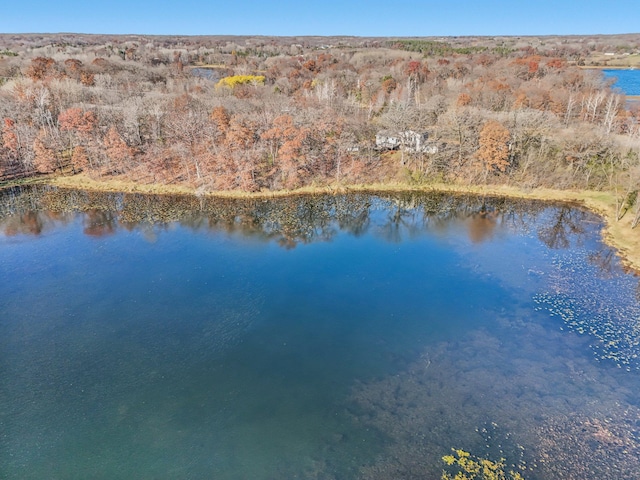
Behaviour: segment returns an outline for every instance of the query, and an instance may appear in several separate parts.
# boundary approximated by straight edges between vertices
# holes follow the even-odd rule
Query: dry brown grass
[[[607,56],[602,54],[595,54],[588,57],[585,61],[586,64],[584,68],[589,68],[591,69],[596,68],[617,69],[615,68],[625,69],[640,66],[640,54],[623,55],[619,54],[611,56]]]

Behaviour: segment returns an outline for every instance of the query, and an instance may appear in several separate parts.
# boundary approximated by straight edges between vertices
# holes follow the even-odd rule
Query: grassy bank
[[[558,190],[541,188],[533,189],[526,189],[510,186],[478,186],[443,184],[430,184],[418,186],[398,183],[338,186],[306,187],[297,190],[285,191],[242,192],[236,191],[204,192],[190,187],[178,185],[148,185],[118,180],[94,180],[81,174],[76,176],[56,177],[48,180],[49,184],[65,188],[129,193],[199,195],[229,198],[272,198],[282,196],[306,194],[359,192],[383,193],[388,192],[404,192],[409,191],[467,193],[515,198],[531,199],[549,201],[575,202],[583,205],[603,218],[606,226],[603,232],[604,242],[616,248],[624,264],[640,273],[640,230],[632,230],[630,214],[616,221],[615,200],[612,194],[605,192],[570,190]]]

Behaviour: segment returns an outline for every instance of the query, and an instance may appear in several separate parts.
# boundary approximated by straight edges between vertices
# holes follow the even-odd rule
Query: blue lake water
[[[640,95],[640,69],[606,69],[602,70],[605,78],[615,78],[616,80],[613,86],[614,88],[618,88],[623,91],[627,95]]]
[[[573,478],[594,479],[640,478],[640,321],[637,278],[621,270],[614,252],[600,242],[600,219],[576,207],[488,198],[417,194],[329,196],[243,201],[90,193],[42,188],[1,192],[0,206],[0,477],[8,479],[273,479],[278,478],[345,479],[441,478],[442,456],[459,447],[483,458],[505,458],[529,479]]]

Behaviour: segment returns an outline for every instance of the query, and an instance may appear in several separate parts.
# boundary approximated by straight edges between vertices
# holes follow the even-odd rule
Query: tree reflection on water
[[[398,242],[426,231],[447,228],[456,224],[464,227],[472,243],[481,243],[491,238],[497,228],[525,231],[548,205],[539,202],[436,193],[359,194],[337,195],[299,195],[281,198],[227,199],[190,196],[87,192],[44,187],[8,189],[0,192],[0,228],[5,235],[39,235],[54,226],[70,222],[80,215],[86,235],[99,236],[112,234],[121,229],[132,231],[153,225],[160,228],[172,223],[194,230],[207,230],[249,236],[266,241],[274,241],[286,248],[319,241],[331,241],[340,231],[359,236],[369,233],[373,225],[371,217],[373,212],[386,209],[384,221],[376,220],[376,234],[391,242]],[[581,234],[580,223],[590,214],[570,206],[559,206],[556,211],[553,221],[539,230],[539,237],[551,248],[567,248],[569,235]]]
[[[470,324],[469,331],[430,345],[395,374],[356,382],[350,390],[350,415],[356,424],[383,433],[387,449],[371,464],[360,467],[360,478],[437,478],[441,469],[440,458],[452,447],[475,449],[474,453],[497,459],[503,456],[513,465],[527,461],[526,478],[634,478],[640,471],[640,437],[637,426],[639,410],[630,393],[620,386],[622,375],[637,373],[640,344],[637,325],[640,310],[634,297],[633,279],[623,275],[613,250],[592,239],[600,224],[596,216],[573,205],[463,195],[411,193],[289,196],[285,198],[230,199],[184,196],[84,192],[46,187],[8,189],[0,192],[0,230],[6,238],[24,235],[43,237],[54,229],[77,221],[86,236],[101,237],[132,230],[151,240],[173,225],[196,232],[210,232],[246,237],[290,249],[317,242],[332,242],[341,234],[357,237],[369,235],[395,245],[426,234],[448,238],[450,231],[466,236],[465,253],[506,233],[515,233],[533,240],[517,246],[537,244],[548,262],[545,272],[535,272],[545,289],[529,298],[539,309],[560,319],[552,328],[532,319],[531,305],[508,305],[497,309],[496,324],[508,330],[506,336]],[[571,352],[593,349],[597,363],[587,355],[571,357]],[[509,258],[494,268],[515,269]],[[599,365],[614,362],[614,373]],[[234,327],[245,317],[232,316]],[[225,329],[213,332],[219,337],[229,334]],[[487,248],[489,254],[504,254]]]

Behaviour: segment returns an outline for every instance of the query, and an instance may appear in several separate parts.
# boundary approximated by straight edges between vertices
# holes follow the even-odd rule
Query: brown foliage
[[[479,148],[476,153],[477,158],[479,159],[486,171],[496,171],[504,172],[509,164],[509,148],[508,143],[510,139],[510,131],[500,123],[494,120],[489,120],[484,125],[480,132],[479,141]]]
[[[58,120],[61,131],[76,131],[82,133],[90,133],[95,128],[97,119],[95,115],[92,111],[84,111],[79,108],[70,108],[60,113]]]
[[[133,149],[128,146],[127,144],[118,132],[115,127],[112,126],[108,131],[103,140],[103,142],[107,156],[113,163],[116,171],[125,171],[127,163],[133,156]]]
[[[516,110],[517,109],[523,108],[529,106],[529,101],[528,103],[527,95],[523,92],[518,92],[514,101],[513,106]]]
[[[512,62],[515,66],[525,67],[517,73],[519,77],[525,79],[529,79],[533,77],[537,74],[539,70],[539,65],[542,58],[538,55],[533,55],[516,59]]]
[[[54,67],[56,63],[52,58],[46,57],[38,57],[31,60],[31,63],[26,72],[26,75],[33,80],[42,80],[50,76],[54,73]]]
[[[382,81],[382,89],[388,94],[390,93],[397,88],[397,81],[393,78],[388,78]]]
[[[470,95],[466,93],[460,93],[457,98],[456,105],[460,107],[469,105],[471,103],[472,99]]]
[[[172,106],[173,110],[180,112],[186,112],[190,109],[193,104],[193,99],[191,95],[185,93],[178,96],[173,99]]]
[[[82,171],[87,169],[90,165],[88,156],[86,150],[81,146],[76,146],[72,152],[71,160],[74,171]]]
[[[241,85],[237,85],[233,90],[233,94],[236,98],[241,99],[246,99],[255,98],[257,94],[256,89],[250,85],[243,84]]]
[[[97,57],[92,61],[92,65],[98,67],[102,68],[106,68],[109,67],[109,63],[106,59],[101,57]]]
[[[230,116],[227,110],[223,106],[219,106],[214,108],[210,116],[210,118],[214,123],[218,130],[221,134],[225,135],[229,127],[230,120]]]
[[[14,85],[13,90],[14,97],[21,103],[31,102],[33,99],[33,93],[27,87],[24,82],[19,82]]]
[[[301,66],[311,72],[315,73],[319,71],[319,69],[317,65],[315,60],[312,59],[307,61]]]
[[[546,66],[549,68],[560,69],[564,69],[568,66],[566,60],[559,58],[555,58],[548,61],[547,60]]]
[[[270,142],[272,162],[276,163],[281,175],[281,180],[285,188],[293,188],[300,186],[302,170],[302,147],[310,131],[306,128],[298,127],[294,124],[292,117],[289,115],[282,115],[274,119],[272,127],[261,135],[261,138]]]
[[[39,173],[51,173],[57,168],[58,164],[55,151],[50,145],[50,139],[45,129],[41,129],[34,141],[33,147],[34,153],[34,157],[33,162],[34,166]]]
[[[15,121],[9,118],[5,118],[3,127],[2,132],[2,145],[13,153],[16,154],[18,150],[18,138],[15,131]]]
[[[481,243],[491,238],[495,230],[497,223],[496,218],[494,213],[483,209],[479,212],[474,214],[467,219],[467,229],[469,238],[473,244]]]
[[[411,78],[420,83],[424,82],[427,78],[430,72],[427,65],[419,61],[409,61],[406,66],[403,73],[407,76]]]
[[[268,68],[265,74],[266,79],[270,82],[275,82],[278,78],[282,76],[282,74],[278,66],[277,65],[273,65]]]
[[[475,63],[484,67],[487,67],[491,65],[495,62],[495,58],[492,57],[486,54],[481,54],[483,55],[478,56]]]
[[[230,150],[248,150],[255,142],[255,127],[245,120],[235,116],[230,121],[228,129],[226,133],[225,144]]]
[[[91,73],[85,72],[81,72],[80,77],[80,82],[85,86],[94,86],[95,84],[95,75]]]
[[[79,75],[83,66],[82,61],[75,59],[72,58],[65,60],[64,65],[67,72],[69,76],[76,79]]]
[[[294,48],[289,41],[258,42],[249,48],[219,40],[207,45],[195,38],[178,41],[168,38],[132,48],[121,39],[109,40],[111,46],[83,43],[83,62],[73,56],[79,49],[60,46],[55,59],[22,55],[10,61],[16,71],[10,74],[6,62],[0,62],[0,76],[14,78],[22,71],[31,78],[4,89],[0,106],[0,144],[2,163],[10,170],[32,171],[34,154],[41,171],[51,171],[64,158],[57,155],[64,148],[75,168],[107,173],[121,172],[143,181],[186,182],[207,188],[279,188],[335,181],[383,181],[397,176],[397,165],[372,148],[376,132],[397,102],[408,103],[415,112],[400,124],[391,121],[387,128],[426,130],[437,153],[409,155],[408,167],[417,169],[415,178],[474,179],[510,169],[511,178],[537,184],[574,185],[583,174],[594,185],[605,185],[605,173],[600,172],[601,151],[595,145],[583,153],[576,145],[591,145],[588,132],[602,131],[605,139],[620,134],[610,151],[637,150],[635,142],[640,136],[639,111],[612,96],[609,86],[594,73],[572,66],[590,54],[578,44],[574,49],[541,44],[535,48],[513,46],[531,43],[528,39],[499,40],[504,51],[493,53],[490,39],[477,39],[485,53],[446,53],[447,58],[391,52],[378,41],[361,42],[354,50],[310,48],[317,40],[306,39]],[[238,87],[233,93],[214,91],[212,83],[190,77],[188,66],[197,61],[210,65],[212,74],[225,76],[263,72],[272,88]],[[513,128],[513,148],[491,128],[487,120],[496,118]],[[78,82],[38,83],[66,75]],[[467,46],[468,39],[451,39],[452,48]],[[99,79],[101,90],[82,88],[94,85]],[[117,55],[113,63],[106,57]]]

